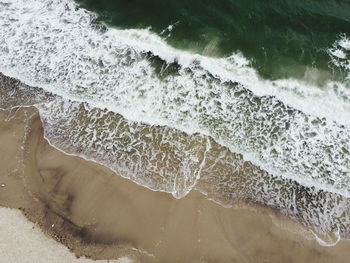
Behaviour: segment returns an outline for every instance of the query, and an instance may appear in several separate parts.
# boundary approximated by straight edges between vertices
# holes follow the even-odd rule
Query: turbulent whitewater
[[[11,87],[1,84],[1,108],[9,108],[8,98],[14,98],[12,106],[33,104],[39,109],[47,138],[52,144],[68,153],[82,156],[108,166],[119,174],[153,190],[169,192],[179,199],[194,188],[225,205],[237,199],[266,204],[275,207],[319,231],[340,233],[348,237],[350,205],[350,41],[346,33],[340,32],[326,51],[329,58],[330,71],[306,66],[303,78],[263,79],[246,57],[238,51],[227,57],[210,57],[177,49],[167,44],[165,40],[148,29],[125,29],[109,28],[97,21],[96,15],[79,7],[72,1],[26,0],[0,0],[0,71],[27,84]],[[332,76],[332,69],[341,72]]]

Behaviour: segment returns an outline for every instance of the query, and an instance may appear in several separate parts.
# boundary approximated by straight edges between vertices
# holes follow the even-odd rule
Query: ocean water
[[[349,238],[350,210],[350,1],[235,1],[231,0],[209,1],[148,1],[40,0],[0,0],[0,73],[0,108],[9,108],[24,105],[35,105],[39,110],[46,137],[51,144],[65,152],[98,162],[110,168],[120,175],[153,190],[171,193],[176,198],[182,198],[192,190],[200,191],[213,200],[225,206],[230,206],[238,201],[258,203],[273,207],[310,228],[322,244],[334,244],[340,237]],[[5,75],[20,80],[11,82]]]

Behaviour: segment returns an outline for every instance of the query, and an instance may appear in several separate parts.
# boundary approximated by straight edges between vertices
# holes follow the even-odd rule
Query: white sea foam
[[[341,34],[339,38],[328,51],[331,57],[331,61],[334,66],[343,70],[347,73],[347,81],[350,82],[350,39],[347,35],[343,34]],[[350,89],[349,85],[348,84],[346,88],[348,93],[346,94],[349,98]]]
[[[6,74],[70,100],[89,103],[90,107],[100,108],[119,113],[130,121],[167,126],[192,134],[196,132],[210,136],[233,152],[244,154],[244,158],[261,167],[272,175],[294,180],[303,185],[312,186],[349,197],[350,145],[350,108],[348,83],[329,80],[323,87],[318,87],[308,80],[284,79],[273,81],[261,79],[240,52],[227,58],[212,58],[174,49],[158,36],[147,30],[123,30],[115,29],[99,30],[92,21],[95,17],[90,13],[77,7],[73,1],[27,0],[0,0],[0,25],[1,29],[0,46],[0,70]],[[346,37],[338,41],[341,51],[330,51],[335,66],[346,68],[348,43]],[[179,178],[185,188],[180,187],[179,197],[187,193],[200,175],[185,177],[186,172],[180,172],[173,178]],[[82,147],[91,147],[99,135],[92,129],[90,136],[75,142]],[[157,56],[167,62],[159,67],[152,56]],[[174,60],[181,66],[174,69]]]

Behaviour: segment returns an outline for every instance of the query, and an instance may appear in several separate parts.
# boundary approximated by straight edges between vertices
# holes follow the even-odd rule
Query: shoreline
[[[333,247],[320,246],[315,239],[307,240],[301,234],[302,226],[270,208],[251,204],[242,204],[242,208],[225,208],[209,200],[197,191],[192,191],[184,198],[176,199],[170,194],[151,191],[117,175],[104,166],[83,159],[79,157],[67,155],[51,146],[44,138],[38,111],[33,107],[19,108],[16,112],[0,111],[0,146],[8,153],[0,161],[2,169],[0,183],[5,186],[0,188],[0,205],[20,209],[29,220],[36,223],[46,234],[67,247],[77,256],[95,259],[114,259],[126,256],[135,262],[228,262],[234,260],[241,262],[263,262],[267,260],[274,262],[345,262],[350,256],[349,242],[342,240]]]

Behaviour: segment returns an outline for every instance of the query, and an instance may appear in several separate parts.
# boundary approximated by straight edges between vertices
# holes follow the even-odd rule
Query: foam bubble
[[[347,35],[343,34],[341,34],[339,38],[328,51],[330,55],[331,59],[331,63],[337,68],[344,70],[346,74],[347,72],[347,80],[350,81],[350,40]],[[346,88],[349,89],[349,86]]]

